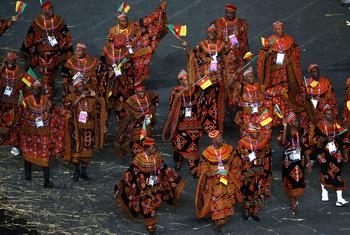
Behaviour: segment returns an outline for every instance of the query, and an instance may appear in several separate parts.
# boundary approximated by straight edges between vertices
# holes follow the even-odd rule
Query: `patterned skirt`
[[[282,174],[283,186],[284,190],[288,197],[295,197],[302,196],[304,193],[305,185],[305,181],[304,177],[305,171],[304,159],[303,158],[299,161],[290,161],[287,156],[283,155],[282,170]]]
[[[342,170],[343,162],[342,157],[340,153],[336,153],[335,155],[331,155],[326,153],[323,153],[319,156],[318,161],[320,165],[320,180],[321,182],[326,188],[338,190],[342,190],[346,188],[345,183],[342,176]]]

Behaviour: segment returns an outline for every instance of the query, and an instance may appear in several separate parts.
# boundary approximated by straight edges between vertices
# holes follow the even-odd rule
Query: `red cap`
[[[319,70],[319,65],[317,64],[311,64],[308,68],[308,69],[309,74],[313,68],[318,68]]]
[[[146,146],[151,146],[156,144],[154,143],[156,143],[154,139],[148,137],[144,140],[143,144]]]
[[[218,130],[214,130],[210,132],[208,136],[210,137],[208,138],[214,139],[222,135],[222,133]]]
[[[17,60],[17,56],[16,52],[8,52],[6,56],[6,60],[9,61],[13,61]]]
[[[217,32],[217,29],[213,23],[209,28],[208,26],[207,32],[213,31]]]
[[[53,6],[51,2],[49,1],[45,2],[45,3],[41,5],[41,9],[44,10],[50,8],[54,7]]]
[[[285,24],[281,21],[279,20],[273,23],[273,27],[282,26]]]
[[[145,88],[145,87],[144,83],[141,82],[134,85],[134,90],[136,91],[140,90],[144,90]]]
[[[76,46],[76,48],[81,48],[79,49],[86,50],[87,49],[87,45],[83,43],[77,43]]]
[[[229,3],[227,4],[226,4],[225,8],[226,10],[236,12],[237,10],[237,9],[233,4]]]

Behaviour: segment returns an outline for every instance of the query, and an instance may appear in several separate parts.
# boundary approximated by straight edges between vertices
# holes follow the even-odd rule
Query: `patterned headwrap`
[[[9,61],[13,61],[17,60],[17,53],[15,52],[8,52],[6,56],[6,60]]]
[[[217,32],[217,29],[213,23],[209,28],[208,26],[207,32],[211,32],[212,31]]]
[[[83,43],[80,42],[76,44],[76,48],[79,48],[83,50],[87,50],[87,45]]]
[[[156,141],[153,139],[148,137],[144,140],[143,144],[146,146],[150,146],[155,145]]]
[[[209,136],[210,139],[214,139],[222,135],[222,133],[218,130],[214,130],[210,132],[208,136]]]
[[[183,69],[179,72],[178,76],[177,76],[179,80],[184,79],[182,78],[187,78],[188,77],[188,73],[184,70]]]
[[[54,7],[53,6],[51,2],[49,1],[45,2],[45,3],[41,5],[41,9],[44,10],[50,8]]]
[[[317,68],[319,69],[319,65],[317,64],[311,64],[308,68],[308,72],[311,73],[312,69]]]
[[[285,24],[281,21],[279,20],[273,23],[273,27],[282,26]]]
[[[233,4],[229,3],[227,4],[226,4],[225,8],[226,10],[236,12],[237,10],[237,9]]]
[[[246,70],[244,71],[243,75],[244,77],[249,74],[254,74],[253,68],[251,66]]]

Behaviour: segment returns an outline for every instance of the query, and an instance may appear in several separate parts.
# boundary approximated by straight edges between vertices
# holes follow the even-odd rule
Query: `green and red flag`
[[[16,3],[16,7],[15,9],[16,13],[21,14],[23,13],[27,5],[27,4],[22,1],[17,1]]]
[[[125,12],[123,13],[127,14],[131,8],[130,5],[126,4],[128,3],[123,2],[119,7],[117,11],[120,12]]]
[[[24,91],[20,90],[18,98],[18,105],[20,105],[22,103],[23,99],[23,92]]]
[[[146,120],[144,120],[143,123],[140,135],[140,140],[142,140],[146,138],[147,134],[147,129]]]
[[[37,80],[37,77],[34,71],[30,68],[29,69],[22,79],[23,82],[29,87],[31,87],[32,83],[36,80]]]
[[[185,25],[179,25],[167,24],[168,29],[174,34],[179,37],[182,36],[186,36],[187,34],[187,26]]]
[[[341,135],[348,131],[349,130],[345,128],[340,125],[341,124],[336,123],[336,127],[338,131],[338,134],[336,135]]]
[[[274,107],[274,111],[277,116],[282,119],[284,115],[283,114],[278,105],[277,103]]]
[[[271,39],[269,40],[263,37],[261,37],[261,43],[263,47],[266,47],[274,44],[274,39],[273,38],[269,38]]]
[[[272,122],[272,118],[269,112],[267,111],[269,110],[265,110],[258,119],[258,121],[261,126],[265,126]]]
[[[293,112],[292,112],[287,116],[286,120],[288,124],[289,123],[296,118],[296,114]]]

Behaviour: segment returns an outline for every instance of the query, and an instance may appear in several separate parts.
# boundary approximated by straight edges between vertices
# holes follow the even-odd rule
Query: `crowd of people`
[[[163,127],[162,141],[170,140],[174,149],[173,159],[175,168],[168,166],[155,146],[156,142],[152,137],[152,129],[156,122],[156,112],[160,96],[155,92],[146,90],[145,81],[148,77],[150,61],[162,38],[168,33],[167,2],[163,0],[153,13],[136,21],[129,20],[127,14],[129,5],[123,3],[116,15],[117,24],[108,33],[106,43],[99,58],[89,55],[87,45],[82,42],[77,43],[73,50],[71,34],[62,17],[54,13],[52,3],[47,1],[42,4],[42,14],[35,18],[26,35],[19,53],[8,51],[0,70],[0,135],[0,144],[18,147],[24,160],[25,180],[32,180],[31,167],[33,163],[43,168],[44,188],[54,187],[50,177],[50,158],[55,156],[71,163],[75,166],[73,181],[90,180],[87,170],[95,148],[102,149],[109,129],[108,122],[112,115],[116,115],[116,135],[113,146],[118,157],[123,157],[130,153],[133,159],[128,170],[124,172],[121,180],[117,182],[114,189],[116,200],[131,220],[140,215],[150,234],[156,232],[157,210],[164,201],[175,206],[179,205],[179,198],[186,185],[180,174],[182,166],[187,162],[193,178],[198,179],[195,196],[195,215],[199,218],[210,216],[216,227],[224,225],[233,214],[236,205],[241,204],[244,220],[260,221],[259,211],[269,201],[273,181],[272,174],[272,153],[270,145],[273,129],[278,129],[277,141],[284,149],[282,159],[283,188],[290,201],[292,214],[297,214],[298,198],[304,194],[305,184],[305,171],[311,171],[315,161],[319,164],[322,201],[328,201],[328,190],[336,190],[337,196],[336,206],[344,206],[349,202],[341,196],[345,185],[342,175],[342,165],[348,161],[349,144],[347,128],[350,120],[350,78],[346,81],[344,111],[342,115],[338,114],[337,100],[330,80],[321,75],[319,65],[313,64],[308,67],[309,78],[302,77],[300,58],[301,52],[293,37],[285,33],[283,22],[277,21],[272,24],[273,33],[269,38],[262,38],[262,48],[255,57],[249,52],[248,37],[248,22],[236,16],[237,8],[232,4],[226,4],[224,17],[212,21],[207,29],[207,38],[201,41],[193,49],[183,40],[187,68],[180,71],[177,77],[179,84],[171,90],[169,101],[169,111]],[[223,142],[224,120],[227,112],[239,130],[241,137],[236,147]],[[52,101],[56,81],[62,78],[64,83],[61,107]],[[0,20],[0,36],[13,25],[19,16],[15,16],[8,20]],[[200,154],[198,141],[204,136],[208,136],[212,143]],[[25,68],[20,68],[17,62],[19,57],[26,61]],[[257,74],[252,66],[257,60]]]

